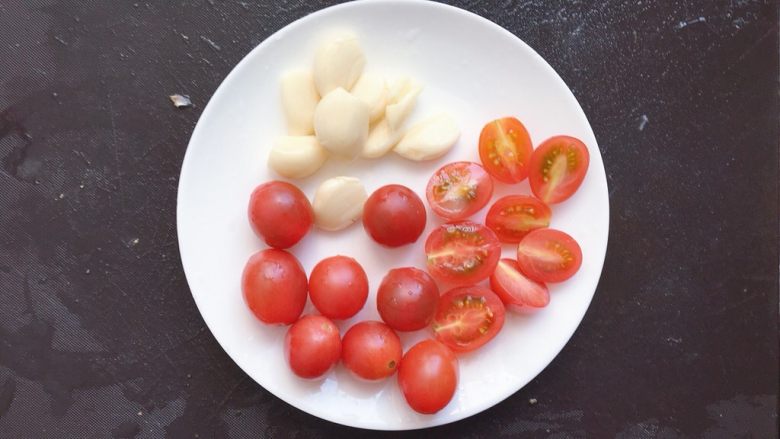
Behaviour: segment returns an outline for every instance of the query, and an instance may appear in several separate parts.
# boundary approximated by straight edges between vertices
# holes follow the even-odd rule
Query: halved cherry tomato
[[[292,184],[281,181],[271,181],[260,185],[252,192],[248,210],[249,219],[254,232],[272,247],[283,249],[293,246],[303,238],[310,229],[313,223],[314,217],[312,206],[302,191]]]
[[[341,342],[338,328],[327,317],[312,315],[308,315],[303,317],[288,329],[285,337],[284,346],[285,358],[292,371],[297,375],[303,378],[316,378],[322,376],[339,360],[341,352]]]
[[[404,267],[390,270],[379,286],[376,299],[378,312],[384,322],[397,331],[412,331],[422,329],[430,324],[439,298],[439,290],[435,282],[427,272],[413,267]]]
[[[542,143],[532,154],[529,167],[529,179],[532,192],[545,203],[552,204],[561,202],[572,196],[579,187],[584,179],[589,163],[589,155],[588,150],[584,143],[576,138],[568,136],[555,136]]]
[[[547,306],[550,300],[549,290],[543,283],[539,283],[529,279],[520,272],[517,261],[509,259],[501,259],[498,264],[496,270],[490,278],[490,284],[491,288],[500,298],[507,308],[519,309],[527,307],[539,308]]]
[[[395,373],[401,361],[402,355],[402,349],[399,337],[389,326],[381,322],[373,321],[362,321],[349,328],[342,340],[342,361],[347,368],[358,377],[368,380],[379,380],[390,376]]]
[[[553,229],[538,229],[531,232],[522,239],[518,246],[518,266],[521,272],[531,279],[541,282],[562,282],[573,276],[581,266],[582,260],[582,253],[579,245],[571,236],[561,231]]]
[[[429,181],[426,190],[426,197],[433,211],[440,217],[450,220],[460,220],[469,217],[484,207],[489,201],[493,192],[493,182],[483,167],[476,163],[470,162],[455,162],[446,165],[436,171]]]
[[[417,194],[405,186],[395,184],[384,186],[376,190],[365,202],[362,219],[364,228],[371,237],[380,244],[390,247],[396,247],[415,242],[423,232],[426,222],[426,213],[424,204]]]
[[[427,267],[432,276],[442,282],[458,286],[469,285],[476,283],[489,277],[494,270],[500,257],[501,249],[498,239],[494,233],[483,225],[467,221],[442,224],[433,230],[426,241],[425,250],[427,257]]]
[[[504,324],[505,308],[500,298],[487,288],[476,286],[455,288],[443,294],[440,298],[433,324],[433,330],[437,339],[455,352],[466,352],[474,350],[482,346],[495,337]]]
[[[495,202],[488,212],[485,223],[487,227],[494,231],[501,242],[508,243],[518,243],[529,231],[549,226],[552,213],[548,206],[534,197],[521,195],[509,195],[501,198]]]
[[[418,343],[408,350],[402,359],[398,374],[398,383],[407,402],[411,408],[420,413],[427,414],[433,414],[445,407],[451,401],[457,386],[459,373],[457,357],[444,345],[434,340],[428,339]]]
[[[310,298],[316,309],[323,315],[335,320],[347,319],[356,314],[366,302],[368,294],[368,279],[364,270],[355,259],[340,255],[323,259],[312,270],[309,280]]]
[[[301,314],[306,303],[308,290],[306,274],[298,260],[291,254],[283,250],[273,249],[267,249],[251,255],[243,271],[241,284],[243,296],[246,304],[255,316],[264,323],[273,324],[290,324],[296,321]]]
[[[530,136],[522,123],[514,117],[506,117],[487,123],[482,129],[479,140],[479,153],[481,162],[490,174],[496,179],[505,183],[519,183],[528,176],[528,164],[533,150]]]

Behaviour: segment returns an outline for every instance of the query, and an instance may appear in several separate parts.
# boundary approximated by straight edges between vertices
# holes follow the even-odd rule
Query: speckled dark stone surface
[[[0,437],[366,437],[364,432],[321,421],[278,400],[241,373],[210,335],[191,298],[178,257],[175,223],[176,188],[181,161],[195,122],[220,81],[249,50],[282,26],[325,5],[292,1],[109,1],[5,0],[0,3]],[[447,437],[664,438],[691,437],[777,437],[778,341],[778,9],[772,1],[561,1],[531,0],[492,2],[455,2],[504,26],[535,48],[568,82],[593,125],[607,169],[611,200],[610,242],[600,286],[581,327],[555,361],[531,383],[504,402],[476,416],[432,431]],[[172,92],[190,95],[196,107],[176,110],[167,98]],[[432,437],[428,430],[410,436]]]

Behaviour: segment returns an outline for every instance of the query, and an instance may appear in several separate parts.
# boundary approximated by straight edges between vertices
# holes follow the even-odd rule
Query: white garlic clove
[[[314,118],[314,128],[318,142],[327,150],[338,155],[353,158],[360,153],[367,138],[369,125],[369,111],[367,106],[359,99],[353,96],[342,88],[338,88],[323,97],[315,109]]]
[[[281,176],[288,178],[303,178],[314,174],[325,162],[328,156],[327,151],[321,147],[314,136],[284,136],[279,138],[275,141],[269,154],[268,163],[269,167]]]
[[[342,230],[355,222],[362,216],[363,207],[368,195],[363,185],[359,179],[352,177],[340,176],[326,180],[320,184],[315,193],[312,205],[315,216],[315,223],[319,228],[330,231]]]
[[[423,88],[416,84],[410,84],[401,90],[401,94],[393,96],[393,99],[397,99],[397,102],[389,104],[386,108],[385,115],[390,129],[396,131],[401,129],[403,124],[412,111],[416,103],[417,97]]]
[[[386,118],[384,118],[372,126],[369,132],[368,137],[361,153],[361,157],[373,159],[381,157],[391,150],[400,140],[401,134],[399,131],[390,131]]]
[[[395,147],[394,152],[408,159],[418,161],[437,159],[447,153],[457,141],[460,135],[460,131],[456,122],[450,115],[440,114],[421,121],[410,128]]]
[[[313,115],[316,107],[319,101],[319,95],[315,87],[311,72],[300,70],[296,70],[284,74],[281,79],[281,95],[284,113],[286,117],[288,132],[290,135],[299,136],[309,135],[314,133],[313,124]]]
[[[387,102],[388,106],[390,104],[398,103],[405,94],[409,91],[413,84],[412,80],[408,77],[402,77],[392,82],[388,87]]]
[[[387,95],[388,91],[385,81],[382,77],[368,73],[364,73],[351,89],[351,93],[356,97],[362,100],[369,108],[369,118],[372,123],[380,119],[384,114],[387,103]]]
[[[365,64],[365,59],[362,49],[356,36],[352,34],[341,34],[331,39],[320,46],[316,52],[313,68],[313,74],[315,85],[321,97],[339,87],[350,90],[363,72]]]

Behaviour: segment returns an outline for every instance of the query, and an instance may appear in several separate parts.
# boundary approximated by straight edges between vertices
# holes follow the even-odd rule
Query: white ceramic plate
[[[595,137],[578,102],[556,72],[524,42],[494,23],[463,10],[432,2],[379,0],[343,4],[311,14],[278,31],[247,55],[224,80],[204,111],[196,127],[184,159],[178,194],[178,235],[183,266],[197,306],[216,339],[236,363],[261,386],[297,408],[324,419],[351,426],[387,430],[415,429],[452,422],[485,410],[518,391],[552,361],[577,328],[594,294],[603,264],[608,236],[608,195],[604,168]],[[581,189],[569,200],[553,207],[552,226],[568,232],[581,244],[584,260],[580,271],[566,283],[551,286],[551,303],[547,308],[528,315],[510,314],[498,336],[482,349],[460,357],[460,382],[452,403],[435,415],[420,415],[409,409],[393,378],[377,384],[356,381],[340,364],[322,380],[307,381],[296,378],[284,363],[282,346],[285,327],[268,327],[256,321],[241,299],[240,276],[248,256],[265,247],[249,228],[246,211],[249,194],[256,185],[277,178],[266,168],[266,157],[273,137],[285,133],[277,80],[285,69],[311,66],[314,48],[322,36],[339,29],[350,29],[359,36],[367,57],[367,70],[393,77],[407,73],[425,86],[411,119],[415,120],[443,109],[456,116],[462,129],[461,140],[446,157],[432,162],[412,163],[391,154],[377,161],[331,162],[313,176],[297,183],[310,198],[320,181],[336,175],[358,176],[370,192],[388,183],[402,183],[422,196],[428,179],[435,169],[452,160],[478,160],[477,139],[484,122],[511,114],[525,123],[535,144],[557,133],[580,137],[590,149],[590,168]],[[389,268],[404,266],[426,267],[422,246],[430,229],[441,223],[429,210],[427,230],[416,244],[390,251],[373,243],[359,224],[335,234],[315,230],[291,250],[308,271],[322,258],[340,253],[357,258],[370,278],[371,292],[365,308],[354,318],[339,324],[342,332],[359,320],[379,318],[375,308],[375,289]],[[526,183],[512,186],[497,184],[496,196],[512,193],[530,193]],[[401,334],[405,350],[427,333]],[[514,246],[504,246],[504,256],[514,257]],[[473,217],[483,222],[486,209]]]

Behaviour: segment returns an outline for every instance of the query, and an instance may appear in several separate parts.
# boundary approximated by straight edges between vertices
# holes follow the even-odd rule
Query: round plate
[[[343,4],[311,14],[278,31],[249,53],[224,80],[205,109],[193,133],[182,167],[177,206],[179,244],[184,270],[197,305],[212,333],[231,358],[261,386],[295,407],[326,420],[357,427],[387,430],[417,429],[452,422],[485,410],[518,391],[552,361],[577,328],[594,294],[602,268],[608,236],[608,194],[604,168],[594,135],[580,106],[560,77],[536,52],[512,34],[486,19],[456,8],[432,2],[379,0]],[[315,45],[330,33],[349,29],[359,36],[367,59],[367,70],[393,78],[408,74],[425,86],[410,121],[446,110],[459,121],[462,133],[459,143],[443,159],[420,163],[404,160],[392,153],[378,160],[330,161],[314,176],[295,182],[310,198],[321,181],[340,174],[360,177],[369,193],[385,184],[402,183],[423,196],[428,177],[444,163],[459,160],[478,161],[477,142],[483,123],[510,114],[524,122],[535,145],[555,134],[569,134],[584,140],[590,151],[590,168],[582,186],[570,200],[553,207],[552,227],[567,231],[581,244],[584,260],[580,271],[567,282],[551,286],[551,303],[547,308],[526,315],[510,314],[501,333],[482,349],[460,357],[460,382],[451,404],[435,415],[419,415],[408,407],[393,377],[377,384],[357,381],[340,364],[321,380],[309,381],[296,378],[286,366],[283,354],[284,327],[264,326],[253,317],[242,300],[239,280],[247,258],[266,246],[251,231],[246,213],[249,196],[255,185],[278,178],[265,166],[271,140],[286,133],[279,96],[279,78],[284,70],[311,66]],[[342,332],[359,320],[379,318],[375,306],[375,289],[389,268],[405,266],[426,267],[422,246],[429,231],[441,222],[428,210],[428,228],[417,243],[397,249],[386,249],[372,242],[359,223],[335,234],[314,230],[292,249],[308,272],[323,257],[341,254],[357,258],[369,276],[371,289],[367,304],[356,317],[338,324]],[[497,184],[496,195],[530,193],[527,182],[513,186]],[[400,334],[406,349],[430,333]],[[503,248],[505,257],[515,257],[514,245]],[[472,217],[483,222],[486,209]],[[313,312],[310,302],[305,312]]]

